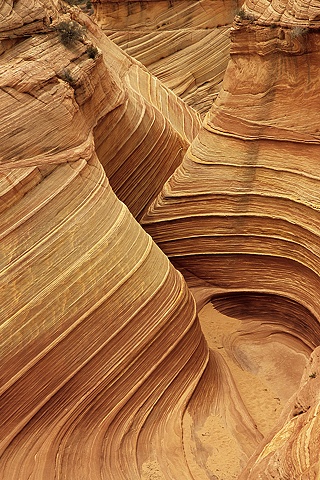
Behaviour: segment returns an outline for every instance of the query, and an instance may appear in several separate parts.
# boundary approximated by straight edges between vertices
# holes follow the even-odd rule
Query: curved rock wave
[[[179,471],[186,469],[179,432],[183,409],[206,364],[207,350],[198,324],[193,301],[181,277],[110,189],[103,170],[94,156],[89,162],[81,161],[59,165],[43,179],[38,168],[36,178],[25,187],[23,197],[15,200],[11,208],[2,213],[2,225],[6,227],[2,237],[3,252],[2,277],[4,281],[1,334],[2,343],[1,350],[1,470],[3,478],[21,479],[47,477],[102,478],[140,478],[142,464],[155,456],[171,458],[161,445],[166,437],[181,451]],[[21,185],[25,175],[33,172],[15,171]],[[10,188],[12,195],[16,195],[19,184]]]
[[[274,338],[279,349],[279,343],[291,348],[290,359],[297,351],[299,356],[308,356],[319,343],[319,244],[319,165],[318,108],[315,99],[318,82],[317,74],[319,33],[312,7],[305,1],[304,8],[310,7],[310,14],[305,21],[305,30],[299,21],[285,24],[259,21],[260,10],[269,8],[266,3],[248,2],[239,13],[231,33],[231,57],[219,96],[206,116],[202,127],[181,164],[142,219],[143,226],[184,275],[198,300],[199,308],[211,300],[221,311],[246,322],[231,334],[229,341],[218,348],[228,348],[239,364],[244,353],[256,354],[255,347],[244,347],[245,336],[252,332],[253,341],[270,342]],[[318,435],[306,426],[312,420],[316,429],[318,402],[317,384],[310,381],[314,387],[311,413],[304,413],[303,420],[284,419],[268,437],[271,446],[260,455],[262,446],[240,478],[316,478],[319,466],[315,454]],[[281,19],[298,16],[298,4],[287,3]],[[242,469],[238,468],[229,478],[236,478]],[[302,452],[302,445],[311,452],[309,457]],[[208,328],[207,339],[213,334]],[[288,376],[290,371],[290,361],[287,366]]]
[[[142,62],[148,69],[152,73],[184,100],[188,104],[204,115],[207,112],[218,93],[229,58],[229,31],[237,6],[234,2],[226,2],[202,0],[197,2],[176,0],[170,1],[122,2],[95,0],[93,3],[95,12],[94,17],[96,21],[111,39],[130,55]]]
[[[125,55],[86,17],[76,9],[65,6],[64,16],[59,16],[59,1],[33,3],[30,9],[41,9],[43,31],[38,31],[38,21],[22,37],[16,30],[18,42],[5,39],[0,60],[1,76],[2,143],[0,169],[1,210],[0,231],[1,252],[0,265],[1,291],[0,477],[15,480],[47,478],[140,479],[153,469],[163,476],[191,478],[183,444],[182,419],[188,401],[208,363],[208,348],[200,329],[194,301],[182,277],[111,189],[105,171],[109,168],[100,134],[122,108],[120,120],[112,122],[114,147],[126,146],[115,171],[125,162],[134,169],[141,168],[157,179],[157,187],[148,182],[127,186],[126,197],[135,214],[143,210],[185,151],[199,124],[199,117],[135,62]],[[61,43],[56,27],[62,19],[87,25],[84,37],[68,48]],[[162,165],[148,141],[147,131],[156,135],[163,160]],[[25,6],[25,2],[19,1],[11,5],[12,16]],[[165,159],[175,148],[178,153],[171,163]],[[87,50],[92,45],[97,48],[92,59]],[[116,189],[121,190],[126,181],[124,177]]]

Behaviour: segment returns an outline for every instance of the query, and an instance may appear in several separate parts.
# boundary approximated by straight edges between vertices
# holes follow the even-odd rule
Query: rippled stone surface
[[[129,54],[140,61],[158,78],[190,105],[202,114],[208,111],[219,90],[229,57],[229,32],[237,7],[237,2],[216,0],[208,0],[192,1],[188,0],[158,1],[122,1],[97,0],[93,2],[95,13],[94,18],[112,40],[120,46]]]
[[[238,15],[232,29],[231,58],[219,96],[201,126],[199,116],[144,67],[117,48],[85,14],[57,0],[28,2],[21,0],[1,4],[1,131],[0,188],[1,296],[0,477],[9,480],[68,479],[160,480],[167,479],[206,480],[287,478],[316,480],[319,473],[319,292],[318,113],[318,39],[317,8],[310,4],[248,3]],[[64,47],[55,28],[61,20],[72,20],[87,28],[82,40]],[[93,57],[89,54],[91,45],[98,48]],[[137,217],[152,237],[133,219]]]
[[[142,220],[143,225],[173,262],[183,273],[196,297],[200,308],[210,300],[217,309],[233,318],[246,320],[247,327],[238,326],[226,341],[229,353],[242,368],[238,376],[251,365],[250,353],[255,357],[254,344],[268,344],[274,337],[293,353],[298,350],[306,358],[319,343],[319,226],[319,139],[318,122],[319,110],[316,98],[319,87],[317,68],[319,61],[319,36],[316,9],[307,3],[279,5],[275,2],[249,2],[240,12],[231,31],[231,57],[219,96],[206,116],[199,134],[192,144],[183,161]],[[284,418],[280,434],[273,431],[274,439],[267,437],[270,444],[245,470],[241,478],[316,478],[319,466],[315,451],[319,453],[317,433],[304,426],[317,416],[318,401],[317,384],[306,377],[308,386],[298,387],[299,375],[294,382],[298,393],[312,387],[312,415],[303,411],[300,420]],[[298,365],[289,361],[286,367],[286,378],[290,378],[292,365],[302,373],[304,360]],[[240,450],[241,440],[237,434],[232,434],[233,423],[229,422],[229,437]],[[209,459],[213,452],[199,443],[197,455],[205,448]],[[237,478],[241,469],[228,474],[225,478]],[[240,430],[252,420],[248,419],[238,423]],[[266,351],[272,356],[272,349],[266,345]],[[245,338],[249,341],[246,348],[242,342]],[[277,442],[281,436],[282,442],[278,449]]]
[[[61,15],[59,2],[27,2],[6,3],[1,9],[11,30],[2,37],[1,74],[0,255],[1,300],[0,477],[7,480],[71,479],[139,479],[153,469],[166,476],[190,478],[182,438],[182,420],[184,409],[208,362],[208,349],[200,329],[194,301],[184,280],[111,189],[105,171],[126,164],[128,170],[118,185],[116,173],[110,175],[117,191],[126,186],[124,195],[133,213],[139,213],[154,195],[186,149],[198,125],[198,117],[145,70],[115,47],[86,16],[65,6]],[[87,28],[84,38],[67,48],[61,44],[58,33],[52,26],[71,18]],[[132,184],[128,180],[136,169],[143,170],[149,181]],[[90,58],[87,48],[93,43],[98,49],[96,57]],[[107,154],[114,149],[118,153],[109,159]]]

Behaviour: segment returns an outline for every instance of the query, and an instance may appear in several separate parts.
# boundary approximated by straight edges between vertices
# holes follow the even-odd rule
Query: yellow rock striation
[[[109,186],[103,170],[95,155],[88,159],[74,159],[69,155],[58,166],[13,169],[1,183],[10,204],[1,214],[1,382],[0,399],[1,413],[0,478],[16,480],[49,478],[131,479],[140,478],[143,464],[157,460],[164,472],[187,472],[181,441],[181,416],[187,401],[207,363],[207,349],[199,328],[194,303],[181,276],[117,198]],[[167,450],[169,445],[177,451],[174,457]]]
[[[111,38],[115,42],[129,54],[143,63],[152,73],[189,104],[202,114],[206,113],[210,107],[219,90],[229,57],[229,35],[230,25],[237,9],[237,2],[232,1],[208,0],[192,1],[188,0],[152,1],[124,1],[94,0],[95,20]]]
[[[64,8],[66,21],[73,19],[86,27],[85,40],[67,48],[61,43],[56,27],[64,16],[57,17],[57,1],[43,7],[41,1],[24,8],[27,21],[42,7],[43,18],[41,22],[34,22],[34,35],[29,38],[31,26],[27,24],[24,31],[21,26],[24,40],[11,48],[15,35],[9,32],[2,42],[3,53],[0,66],[1,72],[1,108],[2,118],[1,135],[3,139],[0,165],[13,165],[20,167],[49,163],[58,163],[64,157],[66,149],[77,150],[78,157],[90,157],[94,148],[116,194],[127,205],[134,216],[139,216],[145,207],[160,190],[165,181],[180,163],[191,141],[198,131],[200,124],[199,116],[166,88],[139,63],[125,54],[109,40],[93,22],[77,8]],[[11,13],[3,12],[10,17],[15,17],[15,10],[23,9],[24,2],[17,2]],[[94,59],[88,53],[94,44],[98,49]],[[11,116],[18,106],[19,113]]]
[[[250,1],[239,12],[231,32],[231,57],[219,95],[203,122],[203,126],[187,153],[183,161],[142,220],[143,226],[184,275],[197,298],[200,307],[210,299],[221,312],[247,321],[259,319],[259,330],[254,341],[258,343],[263,337],[268,343],[282,331],[281,343],[295,351],[297,342],[302,342],[300,352],[310,353],[320,342],[320,309],[319,298],[320,274],[319,227],[320,223],[319,206],[320,171],[318,159],[320,152],[318,92],[320,87],[319,71],[319,8],[309,2],[256,2]],[[318,402],[318,392],[313,398],[311,412],[283,426],[287,440],[279,450],[272,442],[273,453],[258,462],[240,478],[251,479],[317,478],[319,466],[319,450],[316,429]],[[315,429],[307,427],[312,420]],[[293,366],[288,362],[288,374]],[[201,458],[202,445],[197,454]]]
[[[320,338],[319,275],[319,187],[317,107],[319,44],[317,8],[306,3],[250,2],[239,13],[232,30],[231,58],[220,94],[200,128],[199,116],[141,65],[115,46],[85,14],[59,0],[8,0],[1,4],[0,106],[1,118],[0,198],[1,290],[0,478],[14,480],[70,479],[111,480],[278,479],[290,478],[316,480],[319,475],[319,383],[318,348]],[[305,358],[314,350],[300,385],[271,432],[262,420],[258,410],[271,411],[275,405],[286,402],[296,384]],[[60,42],[59,21],[72,21],[75,28],[85,27],[82,38],[66,47]],[[183,273],[193,291],[199,309],[210,300],[224,316],[211,318],[211,304],[200,312],[210,351],[201,331],[193,299],[181,274],[169,263],[168,256]],[[288,378],[281,387],[274,379],[278,369]],[[165,254],[133,218],[138,217]],[[259,389],[270,406],[256,400]],[[143,4],[129,7],[139,14]],[[159,1],[159,12],[167,11]]]
[[[135,214],[143,210],[185,151],[199,124],[198,116],[165,88],[135,61],[123,54],[85,15],[67,7],[54,0],[26,2],[3,2],[0,9],[10,28],[2,35],[0,63],[1,77],[0,246],[1,309],[0,336],[1,381],[0,389],[0,478],[7,480],[74,479],[140,479],[151,469],[166,477],[191,479],[182,442],[182,416],[189,398],[208,362],[208,350],[197,319],[194,301],[182,277],[111,189],[105,171],[116,170],[111,176],[114,182],[119,168],[128,169],[114,189],[127,188],[123,194]],[[55,26],[71,20],[87,25],[83,39],[64,47]],[[139,168],[146,174],[146,181],[131,186],[129,179]],[[98,47],[95,58],[90,58],[88,47]]]

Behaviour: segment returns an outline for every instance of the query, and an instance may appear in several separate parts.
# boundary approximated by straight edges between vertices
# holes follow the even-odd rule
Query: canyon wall
[[[199,124],[198,116],[164,87],[136,62],[125,55],[80,11],[57,1],[35,1],[28,5],[21,0],[0,6],[5,20],[1,36],[1,155],[0,164],[1,220],[1,293],[0,478],[13,480],[68,479],[142,479],[155,472],[168,478],[191,478],[185,457],[182,439],[182,416],[189,398],[208,363],[208,349],[198,323],[194,301],[182,277],[111,189],[105,171],[111,169],[116,191],[127,186],[123,195],[134,213],[140,212],[155,194],[185,151]],[[71,28],[72,42],[64,45],[62,20]],[[144,173],[148,181],[129,183],[138,168]],[[117,170],[123,168],[121,182],[115,183]],[[75,40],[74,31],[82,33]]]
[[[251,18],[243,20],[239,18],[232,30],[231,58],[220,94],[207,115],[198,136],[194,140],[183,161],[142,220],[143,224],[163,250],[185,274],[204,280],[216,295],[226,292],[261,292],[287,297],[306,307],[316,319],[320,314],[317,294],[319,283],[318,246],[319,224],[318,199],[319,177],[319,153],[318,104],[316,100],[320,82],[317,72],[319,60],[319,35],[316,27],[308,27],[307,31],[297,34],[294,26],[272,24],[263,26]]]
[[[161,480],[202,480],[296,478],[315,480],[319,474],[318,435],[319,384],[318,350],[319,340],[319,184],[318,73],[319,57],[318,8],[303,2],[248,2],[238,13],[231,31],[231,58],[218,96],[200,127],[200,116],[136,60],[116,46],[93,21],[94,17],[107,29],[114,12],[115,24],[122,18],[124,30],[107,34],[121,43],[125,38],[152,62],[152,44],[162,36],[152,37],[154,26],[163,22],[177,25],[190,38],[206,39],[207,33],[190,35],[189,27],[205,24],[215,9],[214,27],[227,24],[231,9],[200,2],[151,3],[132,2],[124,4],[95,2],[93,18],[59,0],[7,1],[1,5],[1,142],[0,177],[1,306],[0,477],[12,480],[68,479]],[[195,104],[207,104],[187,78],[202,47],[198,43],[173,90],[186,81],[185,99],[195,92]],[[173,53],[182,38],[168,35],[163,35],[164,51],[171,45]],[[71,25],[71,40],[65,43],[61,21]],[[147,32],[131,33],[131,26],[146,25]],[[180,58],[172,71],[175,77],[182,64]],[[148,12],[158,12],[149,23],[145,21]],[[210,69],[211,86],[218,84]],[[206,338],[199,327],[198,311]]]
[[[129,54],[140,61],[158,78],[186,102],[202,114],[208,111],[219,90],[229,57],[229,32],[231,24],[238,7],[238,2],[234,0],[223,1],[219,0],[207,0],[193,1],[187,0],[135,1],[93,0],[94,19],[111,39]]]
[[[231,57],[219,95],[204,120],[203,125],[182,162],[142,220],[142,224],[160,247],[183,273],[198,302],[199,309],[209,301],[222,313],[251,324],[241,334],[233,333],[234,338],[229,346],[230,354],[252,374],[262,366],[245,359],[244,353],[253,352],[254,346],[243,348],[243,342],[250,334],[254,345],[266,345],[266,359],[272,358],[275,346],[270,346],[277,337],[283,348],[309,355],[320,342],[319,275],[319,177],[319,104],[317,100],[319,89],[319,9],[307,2],[256,2],[250,1],[240,10],[231,31]],[[286,417],[271,443],[240,478],[308,478],[315,479],[319,468],[317,438],[318,384],[305,376],[303,381],[310,385],[308,407],[290,421]],[[290,377],[298,364],[288,361],[286,377]],[[202,443],[197,456],[205,448],[208,456],[210,449]],[[278,364],[278,370],[284,367],[283,358]],[[273,368],[273,375],[277,375],[277,368]],[[268,374],[269,383],[273,378]]]
[[[139,63],[129,57],[113,44],[90,19],[77,8],[70,8],[62,1],[61,6],[65,13],[58,17],[57,8],[49,3],[44,17],[42,2],[37,2],[28,7],[18,1],[14,9],[3,10],[8,26],[13,19],[17,19],[16,31],[2,31],[2,47],[4,51],[2,59],[2,99],[4,138],[1,164],[15,161],[15,166],[27,166],[52,160],[50,155],[58,149],[73,148],[90,149],[90,137],[93,133],[95,150],[117,196],[127,205],[134,216],[138,216],[159,191],[166,180],[180,163],[191,141],[199,130],[200,119],[196,112],[187,106],[166,88]],[[86,32],[85,39],[67,48],[60,42],[58,22],[75,20],[75,29],[80,22]],[[21,110],[12,121],[12,109],[21,106]],[[57,95],[51,103],[52,91]],[[11,128],[4,123],[10,121]],[[44,108],[34,108],[38,104]],[[33,18],[38,12],[39,18]]]

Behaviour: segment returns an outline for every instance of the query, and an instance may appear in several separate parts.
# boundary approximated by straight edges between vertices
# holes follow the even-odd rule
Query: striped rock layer
[[[54,0],[26,2],[18,1],[1,4],[2,22],[0,67],[1,73],[0,248],[1,309],[0,328],[0,478],[8,480],[79,479],[141,479],[155,471],[164,478],[191,478],[182,440],[182,422],[186,405],[208,363],[208,349],[198,323],[194,301],[182,277],[111,189],[106,171],[120,196],[125,199],[134,214],[139,214],[156,194],[187,148],[199,125],[198,116],[136,62],[121,52],[85,15]],[[56,26],[62,21],[72,20],[87,28],[82,38],[67,47],[62,44]],[[98,49],[94,58],[90,57],[88,48],[93,45]]]
[[[1,5],[1,156],[0,163],[1,291],[0,478],[13,480],[72,479],[108,480],[219,479],[248,479],[291,478],[316,480],[319,474],[318,435],[319,384],[318,379],[318,349],[314,351],[300,385],[273,430],[265,432],[243,394],[247,383],[250,396],[256,397],[260,364],[249,359],[248,352],[260,356],[246,341],[250,335],[269,360],[277,357],[274,339],[293,361],[287,371],[281,361],[273,367],[288,374],[319,344],[318,268],[318,132],[317,127],[318,55],[317,8],[312,4],[249,3],[239,15],[232,31],[232,56],[222,89],[196,138],[200,125],[198,115],[158,81],[141,64],[119,50],[83,13],[57,0],[7,1]],[[143,224],[188,280],[200,307],[210,299],[220,311],[243,324],[210,353],[197,319],[195,303],[182,277],[133,217],[143,218]],[[87,28],[82,39],[66,47],[61,42],[57,24],[72,20]],[[252,372],[239,385],[226,353]],[[148,207],[173,171],[160,196]],[[218,336],[217,321],[208,335]],[[92,59],[89,53],[92,45],[98,49]]]
[[[264,342],[270,346],[273,338],[279,338],[285,349],[310,353],[320,342],[320,309],[319,298],[320,276],[319,226],[320,150],[318,93],[320,86],[318,71],[320,38],[320,8],[310,2],[257,2],[251,1],[239,12],[231,32],[231,57],[219,95],[204,120],[202,128],[189,149],[183,161],[142,220],[143,225],[160,247],[183,273],[201,305],[210,300],[222,313],[245,321],[258,322],[251,332],[254,343]],[[317,431],[319,402],[318,385],[316,378],[305,376],[299,391],[306,392],[302,410],[285,419],[272,440],[247,468],[240,479],[316,479],[319,475],[319,443]],[[287,375],[291,373],[292,365],[288,362]]]
[[[1,110],[3,121],[0,129],[3,140],[0,162],[2,166],[26,166],[50,163],[58,163],[66,150],[77,151],[77,155],[90,155],[94,147],[116,194],[127,205],[134,216],[138,216],[159,191],[166,180],[180,163],[191,141],[199,130],[200,124],[199,116],[166,88],[140,64],[126,55],[110,41],[92,21],[77,8],[70,8],[62,1],[62,15],[58,15],[58,2],[49,2],[49,6],[38,0],[28,7],[21,1],[16,4],[11,12],[3,6],[3,15],[7,16],[7,24],[22,9],[25,17],[19,20],[26,23],[13,33],[5,31],[1,33],[3,53],[1,61]],[[84,38],[68,47],[64,46],[59,37],[58,25],[62,21],[73,21],[87,29]],[[89,57],[89,49],[95,46],[98,50],[93,59]],[[37,11],[39,15],[38,23],[32,18]],[[31,25],[34,29],[34,35],[29,38]],[[19,110],[18,114],[12,116],[12,110]]]
[[[94,18],[110,38],[129,54],[140,61],[158,78],[186,102],[202,114],[208,111],[219,90],[229,57],[229,35],[230,25],[237,9],[237,1],[206,0],[194,1],[187,0],[125,1],[94,0]]]

